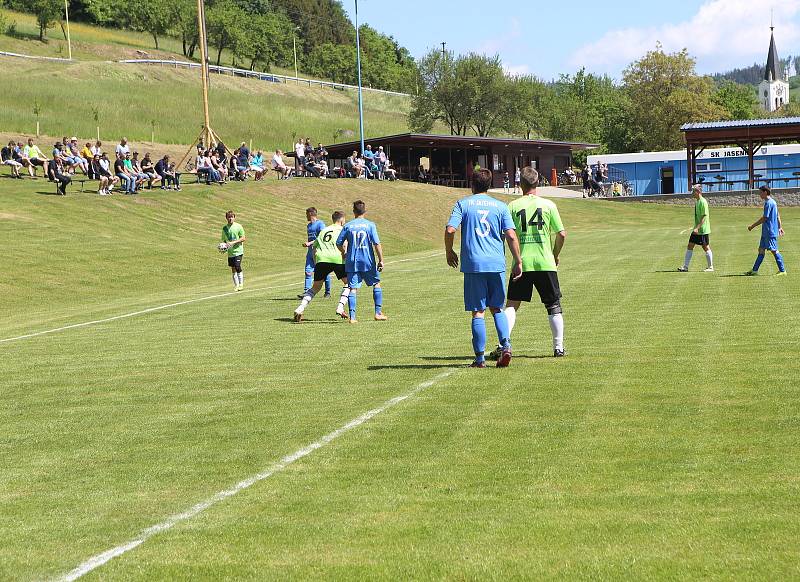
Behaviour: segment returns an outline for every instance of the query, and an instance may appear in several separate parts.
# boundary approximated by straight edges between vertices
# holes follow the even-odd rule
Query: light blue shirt
[[[458,201],[455,205],[447,225],[456,229],[461,228],[461,273],[491,273],[504,272],[506,268],[504,245],[505,231],[515,227],[507,205],[485,194],[476,194]]]
[[[335,243],[341,247],[346,239],[347,243],[345,262],[345,271],[348,273],[373,271],[376,267],[374,252],[374,246],[381,243],[374,223],[364,218],[357,218],[345,224]]]
[[[770,198],[765,200],[764,209],[764,213],[763,215],[766,220],[762,225],[762,236],[773,238],[778,236],[779,227],[778,218],[778,209],[777,204],[774,199]]]
[[[320,232],[326,227],[325,223],[322,220],[318,219],[315,221],[307,223],[307,237],[308,242],[314,242],[317,238]],[[313,246],[308,248],[307,253],[307,257],[314,257],[314,251]]]

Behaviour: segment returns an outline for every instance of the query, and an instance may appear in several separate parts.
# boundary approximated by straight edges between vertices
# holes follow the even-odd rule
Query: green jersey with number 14
[[[314,242],[315,260],[318,264],[322,262],[336,264],[343,264],[344,260],[336,244],[337,239],[343,227],[335,222],[334,224],[322,230],[318,235]]]
[[[522,196],[508,205],[520,243],[523,271],[558,271],[553,252],[554,235],[564,229],[556,205],[550,200],[536,196]]]

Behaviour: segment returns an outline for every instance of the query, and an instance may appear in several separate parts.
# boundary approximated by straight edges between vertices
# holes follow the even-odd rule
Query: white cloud
[[[781,57],[800,54],[800,2],[792,0],[708,0],[690,20],[675,24],[666,24],[656,27],[619,29],[609,31],[597,41],[582,46],[571,55],[568,63],[575,68],[585,67],[592,72],[608,73],[621,78],[621,72],[627,65],[643,56],[648,51],[654,49],[657,41],[661,42],[666,52],[678,51],[685,47],[697,61],[698,72],[705,73],[721,72],[737,67],[748,66],[756,62],[765,62],[769,43],[770,12],[774,10],[776,44]]]

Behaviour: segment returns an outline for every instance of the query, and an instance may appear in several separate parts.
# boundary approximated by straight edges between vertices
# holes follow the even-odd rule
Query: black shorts
[[[314,281],[322,281],[326,279],[329,274],[333,272],[340,281],[346,277],[345,265],[325,262],[320,262],[315,264],[314,273]]]
[[[697,234],[693,232],[690,236],[689,243],[697,245],[705,246],[709,245],[709,234]]]
[[[234,268],[238,270],[241,269],[241,265],[243,254],[235,256],[228,256],[228,266]]]
[[[530,302],[533,294],[533,288],[535,287],[543,304],[548,305],[555,303],[562,297],[558,279],[558,275],[556,271],[529,271],[523,273],[521,278],[516,281],[510,280],[507,293],[507,299],[511,301],[517,301]]]

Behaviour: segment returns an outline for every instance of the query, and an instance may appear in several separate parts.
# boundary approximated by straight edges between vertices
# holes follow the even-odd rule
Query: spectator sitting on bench
[[[58,183],[57,188],[57,192],[61,195],[66,195],[66,186],[71,183],[71,179],[66,173],[62,159],[59,157],[48,161],[47,170],[48,176],[50,180]]]
[[[396,170],[391,167],[391,162],[387,156],[385,161],[384,168],[384,177],[392,182],[397,180]]]
[[[102,142],[98,140],[99,141],[96,141],[94,146],[91,147],[91,150],[92,156],[97,155],[102,157],[103,153],[102,146]]]
[[[22,164],[23,167],[25,167],[30,177],[34,179],[36,178],[35,173],[35,167],[25,155],[24,152],[24,147],[22,142],[17,142],[16,146],[13,149],[13,159],[18,162]]]
[[[166,155],[156,163],[154,168],[157,174],[161,177],[162,182],[161,189],[170,189],[181,190],[180,185],[180,175],[175,173],[174,166],[170,163],[168,154]]]
[[[33,139],[29,138],[26,146],[23,151],[25,157],[33,167],[33,174],[35,178],[37,166],[44,168],[44,167],[48,160],[44,154],[41,151],[38,146],[33,143]]]
[[[106,193],[111,194],[114,186],[121,181],[112,171],[111,165],[106,153],[102,153],[99,158],[100,175],[109,177],[109,185]]]
[[[228,169],[226,165],[221,161],[217,150],[211,150],[210,157],[211,164],[213,169],[219,174],[219,183],[224,184],[228,179]]]
[[[345,160],[345,168],[350,177],[360,178],[363,173],[363,168],[359,162],[358,157],[357,151],[353,151],[350,157]]]
[[[283,152],[278,149],[273,156],[271,164],[273,169],[279,174],[279,179],[288,179],[290,171],[290,169],[283,161],[282,156]]]
[[[161,177],[155,172],[154,164],[150,156],[150,152],[146,152],[141,162],[140,167],[143,173],[147,176],[148,182],[148,188],[150,189],[161,181]]]
[[[126,154],[119,153],[114,165],[114,174],[120,179],[124,193],[129,194],[135,194],[137,187],[137,180],[132,170],[132,165],[129,169],[130,163],[130,151]]]
[[[10,141],[8,145],[4,147],[0,151],[0,161],[5,165],[11,166],[12,178],[23,179],[18,170],[22,167],[22,162],[15,161],[13,156],[16,145],[13,141]]]
[[[246,180],[250,169],[250,162],[249,149],[243,144],[238,151],[238,155],[235,156],[235,160],[238,179],[243,181]]]
[[[263,157],[263,153],[260,149],[251,157],[249,167],[254,173],[254,179],[257,181],[262,179],[265,170]]]
[[[304,170],[309,173],[313,176],[318,178],[322,176],[321,171],[315,161],[313,154],[305,156],[305,161]]]
[[[144,190],[144,183],[149,180],[149,176],[142,170],[138,152],[133,152],[131,160],[131,166],[133,171],[136,176],[139,186],[139,190]]]
[[[94,164],[92,163],[94,158],[94,154],[91,147],[91,142],[86,142],[85,147],[81,150],[80,155],[82,158],[87,160],[87,177],[91,179],[98,179],[97,175],[94,172]]]
[[[91,175],[95,176],[99,181],[98,195],[105,196],[111,194],[110,188],[113,183],[111,179],[112,178],[111,174],[103,169],[100,163],[100,155],[95,155],[91,158],[89,167]]]
[[[72,137],[67,145],[67,153],[70,157],[73,164],[75,164],[75,167],[80,168],[84,175],[88,175],[89,168],[88,167],[88,161],[93,158],[90,154],[87,158],[81,155],[77,137]]]

